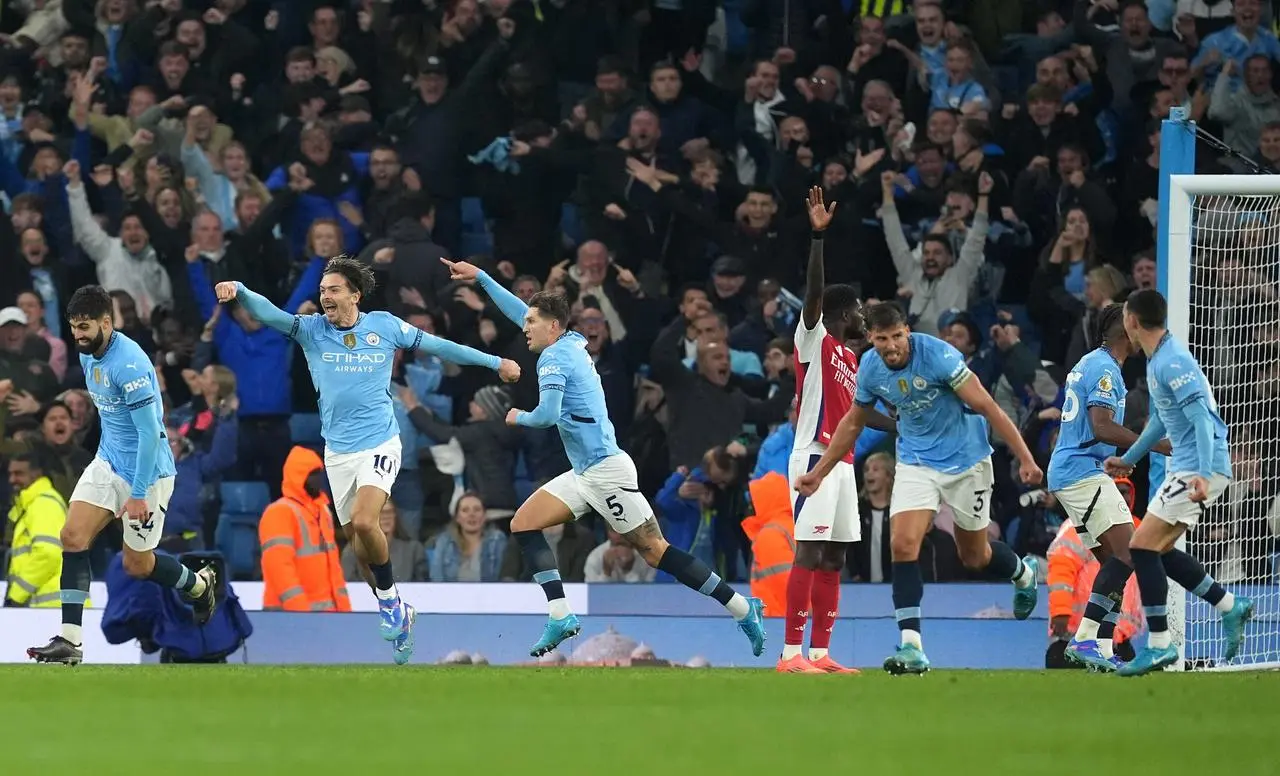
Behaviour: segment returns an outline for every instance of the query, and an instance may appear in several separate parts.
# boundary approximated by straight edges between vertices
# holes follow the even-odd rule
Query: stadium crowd
[[[61,309],[75,287],[101,282],[115,297],[115,325],[147,348],[162,379],[178,476],[164,548],[230,547],[227,512],[247,512],[256,551],[240,576],[302,574],[310,595],[359,578],[350,552],[340,560],[324,494],[307,483],[321,447],[312,382],[292,342],[213,298],[213,283],[238,279],[292,313],[314,312],[323,260],[344,251],[372,265],[380,287],[363,309],[388,309],[423,330],[519,361],[526,376],[508,390],[489,372],[419,357],[402,360],[392,387],[405,458],[382,522],[400,581],[525,581],[530,575],[503,527],[530,490],[568,468],[555,430],[513,429],[502,422],[508,410],[537,404],[536,365],[517,329],[472,288],[452,282],[439,257],[472,257],[524,299],[543,288],[563,290],[595,360],[619,440],[635,459],[668,538],[732,580],[745,580],[764,552],[766,516],[747,485],[785,468],[792,441],[793,338],[809,237],[803,195],[815,183],[840,205],[826,239],[827,279],[856,284],[866,300],[900,300],[915,327],[955,345],[1047,465],[1061,411],[1064,374],[1090,347],[1090,325],[1101,306],[1153,284],[1161,121],[1177,105],[1242,154],[1222,157],[1200,147],[1201,172],[1280,167],[1279,47],[1266,3],[1163,0],[904,2],[900,0],[370,0],[336,3],[212,0],[10,0],[0,10],[0,171],[10,226],[0,231],[0,453],[10,461],[8,542],[23,534],[23,519],[65,499],[96,448],[96,421]],[[1247,339],[1223,362],[1206,361],[1212,379],[1274,392],[1275,343],[1276,258],[1202,251],[1204,325],[1240,327]],[[1222,551],[1202,552],[1221,581],[1271,579],[1277,424],[1233,425],[1238,489],[1200,531]],[[851,581],[886,581],[893,441],[868,431],[858,445],[864,536],[845,569]],[[656,574],[598,521],[581,521],[550,536],[565,581],[654,582]],[[993,528],[1020,553],[1048,554],[1062,520],[1044,491],[1023,492],[995,438],[997,473]],[[927,581],[963,580],[945,507],[926,542]],[[1140,430],[1146,416],[1143,363],[1127,363],[1127,426]],[[259,502],[226,505],[227,484],[266,483]],[[120,541],[110,529],[99,538],[97,575]],[[1144,467],[1129,486],[1139,515],[1148,490]],[[775,543],[755,574],[791,561]],[[304,570],[301,548],[323,550]],[[995,183],[979,200],[981,172]],[[293,542],[287,558],[267,548]]]

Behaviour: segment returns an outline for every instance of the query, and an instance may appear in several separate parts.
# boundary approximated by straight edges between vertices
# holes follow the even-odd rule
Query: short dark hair
[[[949,255],[954,255],[953,247],[950,241],[945,237],[939,234],[927,234],[921,242],[922,246],[929,243],[936,243],[942,246],[946,250]]]
[[[872,306],[863,312],[866,325],[868,331],[881,331],[894,328],[907,323],[907,318],[902,308],[895,302],[883,302]]]
[[[46,470],[46,462],[47,458],[38,447],[33,447],[29,449],[19,451],[10,456],[11,461],[26,463],[32,470],[43,474]]]
[[[856,312],[861,305],[857,291],[853,286],[846,284],[832,284],[825,289],[822,296],[822,312],[825,318],[840,318],[849,310]]]
[[[82,286],[74,292],[67,304],[66,312],[68,320],[86,319],[95,320],[111,316],[113,312],[112,298],[105,288],[99,285]]]
[[[1142,328],[1150,330],[1164,328],[1167,316],[1167,303],[1164,297],[1156,290],[1147,289],[1135,291],[1130,294],[1125,304],[1126,312],[1134,314]]]
[[[330,259],[324,269],[323,274],[339,274],[343,276],[351,289],[361,295],[362,300],[369,298],[376,287],[376,279],[371,268],[346,254],[341,254]]]
[[[562,329],[568,329],[570,318],[570,306],[566,297],[559,293],[551,291],[540,291],[531,296],[528,302],[528,307],[537,310],[541,317],[554,320],[559,323]]]
[[[729,472],[731,476],[736,476],[737,472],[737,459],[728,453],[726,446],[716,446],[707,451],[704,456],[704,460],[708,463],[712,464],[718,469],[724,471]]]
[[[190,60],[190,52],[187,46],[176,40],[171,40],[162,44],[159,49],[156,58],[157,61],[167,57],[181,57]]]
[[[1111,303],[1103,307],[1095,319],[1091,335],[1092,347],[1096,348],[1108,344],[1113,344],[1117,338],[1126,336],[1123,329],[1123,319],[1124,305],[1120,303]]]
[[[709,294],[705,285],[700,283],[691,281],[684,284],[681,288],[679,298],[679,303],[684,303],[687,293],[692,291],[702,293],[704,297],[709,298]]]

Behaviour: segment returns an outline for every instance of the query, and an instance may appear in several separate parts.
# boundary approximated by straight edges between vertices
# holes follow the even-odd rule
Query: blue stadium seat
[[[295,444],[307,445],[322,444],[323,440],[321,434],[321,420],[319,414],[309,413],[301,413],[290,416],[290,428],[292,439]]]
[[[529,479],[529,471],[526,457],[523,451],[519,451],[515,462],[514,475],[515,479]]]
[[[580,245],[584,239],[584,229],[578,206],[570,202],[565,202],[562,207],[560,226],[562,232],[573,245]]]
[[[485,256],[492,256],[494,248],[494,243],[492,235],[488,233],[480,233],[464,232],[460,235],[459,244],[459,255],[469,257],[478,255]]]
[[[531,497],[535,490],[535,484],[532,480],[517,477],[514,481],[513,485],[515,492],[517,503],[522,504]]]
[[[220,487],[222,510],[227,513],[248,514],[259,518],[271,501],[269,491],[265,483],[253,481],[227,481],[222,483]]]
[[[480,233],[486,233],[488,228],[481,200],[475,197],[466,197],[461,200],[460,205],[463,232]]]
[[[224,512],[219,518],[215,533],[215,547],[224,557],[233,579],[240,580],[249,580],[261,578],[259,558],[260,548],[258,533],[258,524],[262,513],[248,514],[244,513]]]

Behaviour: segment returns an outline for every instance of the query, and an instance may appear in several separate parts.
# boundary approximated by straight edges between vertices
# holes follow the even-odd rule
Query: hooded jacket
[[[749,484],[749,490],[755,513],[742,520],[742,529],[750,541],[753,560],[750,575],[751,596],[762,599],[766,613],[786,614],[786,590],[795,555],[794,521],[790,500],[790,490],[787,478],[780,474],[771,472]]]
[[[266,508],[259,525],[264,586],[263,605],[264,610],[311,611],[352,611],[343,576],[332,515],[328,506],[328,496],[323,494],[313,497],[306,492],[305,481],[313,471],[324,469],[319,454],[307,448],[299,446],[292,449],[285,462],[281,497]]]

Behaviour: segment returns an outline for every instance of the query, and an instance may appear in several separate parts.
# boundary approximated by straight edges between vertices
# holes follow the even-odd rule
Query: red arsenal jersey
[[[812,330],[806,330],[802,317],[795,334],[795,363],[797,383],[797,413],[794,451],[804,450],[814,443],[829,445],[839,422],[850,409],[856,389],[857,359],[856,354],[828,333],[820,317]],[[853,463],[852,451],[843,460]]]

